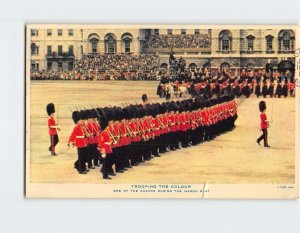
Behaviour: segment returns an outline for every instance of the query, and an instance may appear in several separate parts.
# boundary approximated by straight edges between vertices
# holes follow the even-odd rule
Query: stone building
[[[175,52],[175,57],[183,57],[187,62],[187,66],[195,68],[210,67],[213,69],[226,68],[234,69],[238,68],[262,68],[269,63],[275,67],[281,60],[291,60],[294,64],[295,36],[295,31],[288,28],[258,29],[196,29],[178,29],[154,28],[150,29],[132,28],[99,28],[95,27],[80,29],[82,28],[68,28],[65,24],[64,27],[30,29],[31,68],[40,70],[44,69],[53,70],[72,70],[76,61],[84,54],[97,53],[131,53],[135,54],[142,53],[152,53],[159,54],[160,58],[160,66],[167,66],[171,49]],[[196,37],[193,41],[196,45],[193,44],[189,47],[180,47],[180,38],[186,38]],[[152,47],[146,44],[152,39],[155,43],[155,39],[165,41],[163,46],[155,45]]]
[[[140,39],[143,39],[143,35],[139,29],[128,29],[124,28],[111,30],[112,29],[89,29],[67,28],[64,27],[60,28],[51,28],[47,29],[43,28],[39,29],[31,29],[31,41],[30,45],[31,53],[31,68],[41,70],[69,70],[73,69],[76,60],[80,59],[83,54],[98,53],[140,53]]]

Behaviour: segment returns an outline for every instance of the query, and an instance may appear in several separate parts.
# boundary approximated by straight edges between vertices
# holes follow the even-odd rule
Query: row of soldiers
[[[265,97],[268,95],[280,98],[282,96],[287,97],[288,95],[293,96],[295,89],[295,85],[294,81],[287,81],[285,80],[279,81],[266,80],[261,82],[257,82],[256,78],[250,77],[242,79],[236,77],[231,79],[223,77],[223,78],[216,79],[211,81],[207,80],[201,82],[189,84],[185,83],[185,85],[189,87],[189,93],[193,96],[195,96],[207,93],[218,94],[234,94],[238,98],[243,95],[248,99],[253,92],[257,97],[261,96]]]
[[[133,166],[136,166],[155,157],[159,157],[164,153],[198,144],[204,141],[212,140],[219,134],[234,128],[234,123],[237,117],[237,110],[233,95],[221,95],[207,100],[200,96],[184,100],[140,105],[130,105],[123,108],[119,107],[108,107],[77,111],[73,112],[72,117],[74,121],[75,125],[74,129],[69,139],[69,144],[76,144],[78,151],[78,159],[75,163],[76,168],[80,174],[86,174],[88,169],[92,169],[102,163],[101,171],[104,179],[111,179],[110,176],[114,176],[118,173],[122,173]]]

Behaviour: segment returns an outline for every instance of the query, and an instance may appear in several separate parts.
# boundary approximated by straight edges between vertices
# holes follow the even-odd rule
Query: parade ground
[[[266,98],[268,120],[274,120],[269,129],[269,142],[271,148],[260,147],[255,141],[261,133],[259,129],[260,123],[258,104],[262,98],[257,98],[252,94],[250,98],[237,99],[238,107],[238,118],[236,122],[236,128],[232,131],[219,136],[215,140],[202,143],[197,146],[165,153],[161,157],[152,159],[121,174],[117,174],[112,180],[103,180],[98,168],[85,175],[80,175],[74,168],[74,163],[77,158],[77,148],[67,148],[68,138],[74,126],[71,116],[72,110],[96,107],[141,103],[141,95],[146,93],[151,102],[163,101],[155,94],[158,82],[154,81],[31,81],[30,88],[31,97],[30,104],[30,180],[34,183],[66,183],[101,184],[105,183],[118,184],[142,184],[146,183],[191,184],[209,183],[216,184],[266,184],[295,183],[295,98]],[[56,118],[58,115],[58,123],[62,130],[59,134],[59,142],[56,148],[57,156],[51,156],[48,150],[50,139],[48,133],[46,105],[52,101],[56,107]]]

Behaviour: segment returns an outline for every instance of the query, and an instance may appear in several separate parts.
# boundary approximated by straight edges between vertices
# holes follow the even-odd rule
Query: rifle
[[[59,118],[59,105],[57,108],[57,126],[58,124],[59,120],[58,116]]]

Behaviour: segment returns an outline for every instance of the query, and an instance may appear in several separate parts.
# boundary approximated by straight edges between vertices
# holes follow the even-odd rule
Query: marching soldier
[[[261,125],[262,135],[258,138],[256,142],[260,145],[261,140],[264,140],[264,147],[270,147],[268,143],[268,131],[267,133],[268,124],[267,117],[265,113],[266,109],[266,105],[265,101],[260,101],[259,105],[259,109],[261,113],[260,116],[261,121]]]
[[[60,131],[60,129],[56,122],[54,118],[55,108],[54,104],[53,103],[49,103],[46,107],[47,112],[50,117],[49,117],[48,121],[48,125],[50,138],[50,142],[49,151],[51,151],[51,155],[54,156],[58,155],[55,152],[55,147],[59,141],[58,134],[57,135],[57,130]]]
[[[98,120],[100,120],[100,125],[103,130],[101,132],[98,138],[98,150],[100,151],[102,159],[102,167],[100,171],[103,175],[103,179],[111,179],[109,176],[110,167],[109,166],[109,158],[111,155],[113,151],[112,150],[112,146],[114,139],[110,133],[108,131],[108,124],[107,119],[105,119],[104,117]],[[110,174],[113,175],[115,174]]]
[[[83,116],[81,116],[81,112],[76,111],[72,113],[72,118],[75,124],[75,126],[69,138],[68,145],[69,148],[70,144],[75,145],[77,148],[78,155],[78,159],[75,163],[75,168],[78,170],[79,174],[86,174],[87,170],[85,164],[86,158],[88,155],[88,146],[86,138],[88,136],[83,128],[84,126]]]

